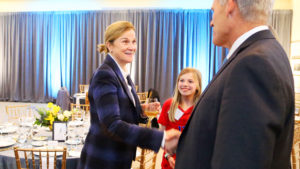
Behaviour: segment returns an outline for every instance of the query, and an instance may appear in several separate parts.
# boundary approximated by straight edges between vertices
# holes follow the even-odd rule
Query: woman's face
[[[195,95],[197,87],[197,82],[194,77],[193,73],[188,73],[181,75],[178,82],[178,89],[181,95],[185,97],[191,97],[189,96],[193,97]]]
[[[121,67],[126,66],[127,63],[131,63],[133,60],[136,50],[137,47],[136,42],[136,38],[134,30],[130,30],[123,33],[123,34],[112,43],[108,43],[107,45],[111,55],[113,56]]]

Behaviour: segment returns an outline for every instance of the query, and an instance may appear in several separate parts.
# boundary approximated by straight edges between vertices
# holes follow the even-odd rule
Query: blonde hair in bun
[[[105,44],[98,44],[97,47],[97,51],[100,53],[104,52],[106,55],[108,52],[108,50]]]
[[[110,52],[106,45],[107,42],[113,44],[114,41],[118,38],[125,32],[129,31],[130,30],[135,30],[135,28],[132,24],[131,22],[125,21],[117,21],[108,26],[105,32],[105,44],[98,44],[97,47],[97,51],[101,53],[104,52],[105,52],[106,55],[109,51]]]

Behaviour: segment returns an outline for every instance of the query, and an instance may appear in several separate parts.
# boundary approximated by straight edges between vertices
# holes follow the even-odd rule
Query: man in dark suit
[[[273,5],[273,0],[214,0],[212,7],[214,13],[211,22],[213,29],[213,44],[231,49],[227,56],[227,61],[212,80],[203,93],[179,139],[175,169],[286,169],[290,167],[290,156],[293,137],[294,115],[294,96],[293,77],[286,54],[266,25],[270,13]]]

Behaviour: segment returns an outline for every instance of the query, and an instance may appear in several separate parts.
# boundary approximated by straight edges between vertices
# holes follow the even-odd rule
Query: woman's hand
[[[141,106],[144,112],[146,111],[153,112],[159,112],[161,108],[160,102],[150,102],[152,103],[147,103],[141,104]]]

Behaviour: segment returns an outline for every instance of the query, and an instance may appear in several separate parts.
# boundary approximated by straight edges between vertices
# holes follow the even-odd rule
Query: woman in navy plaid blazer
[[[158,130],[140,127],[136,124],[146,121],[133,84],[127,72],[126,65],[132,62],[136,49],[136,39],[133,25],[129,22],[125,21],[120,21],[112,24],[106,29],[105,36],[105,45],[100,45],[100,52],[104,51],[107,55],[105,61],[95,72],[91,81],[88,96],[90,101],[91,121],[91,125],[85,143],[81,153],[80,163],[77,169],[130,169],[132,161],[135,157],[137,146],[144,148],[151,149],[157,152],[161,145],[163,137],[163,132]]]

